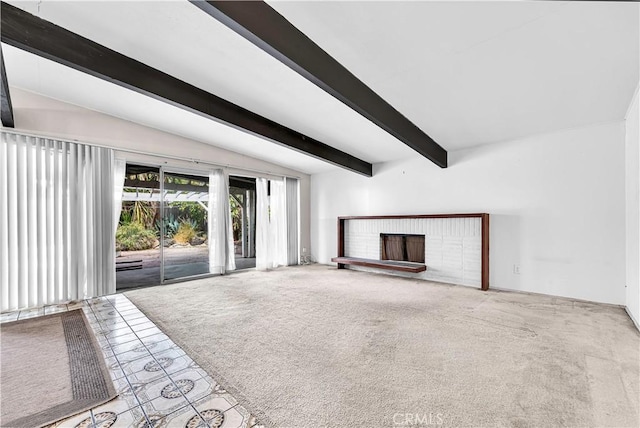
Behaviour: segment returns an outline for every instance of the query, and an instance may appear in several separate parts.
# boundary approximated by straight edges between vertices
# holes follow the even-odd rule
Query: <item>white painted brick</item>
[[[425,259],[427,266],[427,271],[417,274],[399,274],[403,276],[474,286],[480,286],[481,278],[481,218],[427,219],[389,219],[367,220],[361,219],[345,221],[345,256],[380,259],[380,233],[389,233],[425,234]]]

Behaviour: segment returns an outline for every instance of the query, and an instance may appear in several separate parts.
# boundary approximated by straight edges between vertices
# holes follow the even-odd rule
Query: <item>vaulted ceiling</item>
[[[567,128],[623,119],[639,78],[639,7],[637,3],[597,2],[268,2],[273,8],[446,150],[454,150]],[[283,125],[370,163],[420,156],[408,146],[186,0],[149,2],[12,1],[8,3]],[[4,44],[2,46],[9,85],[313,174],[335,166],[173,106]]]

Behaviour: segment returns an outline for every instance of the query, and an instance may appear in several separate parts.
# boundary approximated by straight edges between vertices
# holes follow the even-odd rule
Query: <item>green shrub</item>
[[[195,202],[172,202],[171,205],[172,208],[177,208],[178,212],[178,216],[181,218],[187,218],[191,220],[195,223],[197,229],[206,227],[207,217],[207,209],[202,207],[201,205]]]
[[[182,220],[179,227],[177,231],[173,237],[175,241],[181,244],[187,244],[197,235],[196,230],[196,225],[192,222],[188,220]]]
[[[164,232],[166,238],[172,238],[178,230],[181,222],[172,215],[168,216],[169,217],[164,217],[163,221],[156,221],[156,228],[157,236],[159,237],[161,232],[161,228],[164,221]]]
[[[155,231],[146,229],[143,225],[137,222],[132,222],[118,226],[116,234],[116,250],[123,251],[128,251],[143,250],[153,248],[156,238]]]
[[[142,201],[123,201],[120,222],[122,224],[133,222],[139,222],[147,228],[151,228],[154,224],[154,219],[156,218],[158,209],[158,202]]]

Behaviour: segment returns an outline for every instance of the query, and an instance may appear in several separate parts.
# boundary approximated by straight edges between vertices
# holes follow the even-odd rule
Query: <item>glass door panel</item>
[[[255,268],[256,264],[255,253],[256,213],[256,189],[255,178],[235,176],[229,176],[229,183],[230,203],[234,243],[236,270]]]
[[[161,217],[160,208],[160,168],[156,166],[139,165],[128,163],[126,168],[119,223],[116,233],[116,290],[157,285],[161,283],[161,257],[159,223]]]
[[[162,229],[163,239],[163,258],[162,269],[163,281],[170,281],[209,273],[209,256],[207,236],[208,226],[208,218],[207,213],[209,190],[209,180],[208,176],[191,173],[185,173],[163,169],[162,173],[163,191],[162,199],[163,211]]]

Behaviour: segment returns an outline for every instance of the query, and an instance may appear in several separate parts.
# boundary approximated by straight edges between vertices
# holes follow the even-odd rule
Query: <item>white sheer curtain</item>
[[[299,258],[300,254],[299,249],[299,240],[298,229],[299,225],[298,206],[298,179],[286,177],[285,181],[286,189],[286,207],[287,215],[286,219],[287,237],[287,265],[295,265],[299,264]]]
[[[270,196],[268,196],[267,185],[267,180],[259,177],[256,181],[257,208],[256,219],[256,269],[265,270],[287,264],[286,208],[285,186],[283,180],[270,180]]]
[[[113,189],[114,197],[113,199],[114,203],[113,209],[114,215],[113,217],[114,221],[114,237],[117,230],[121,213],[122,205],[122,199],[126,169],[126,161],[122,159],[114,159],[114,185]]]
[[[286,192],[284,179],[279,180],[270,180],[270,224],[271,230],[270,237],[271,249],[272,253],[273,267],[283,266],[287,266],[287,220],[286,197]]]
[[[270,263],[269,258],[270,253],[268,248],[269,238],[269,205],[267,184],[267,180],[263,178],[257,178],[256,181],[256,269],[261,270],[265,270],[271,267],[272,263]]]
[[[210,273],[219,274],[223,274],[227,271],[231,271],[236,269],[235,260],[231,213],[229,201],[229,183],[228,176],[225,171],[220,168],[211,172],[209,176],[208,226],[209,265]]]
[[[108,294],[115,292],[115,237],[113,231],[114,212],[113,201],[113,150],[86,145],[2,132],[0,148],[0,286],[2,299],[1,310],[5,311],[38,306]]]

